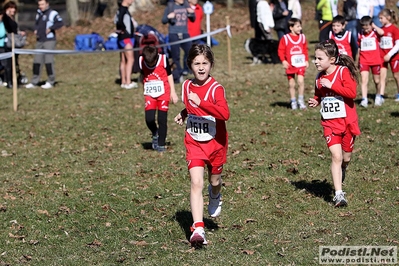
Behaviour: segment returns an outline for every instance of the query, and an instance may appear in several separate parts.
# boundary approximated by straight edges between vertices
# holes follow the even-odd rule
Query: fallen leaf
[[[242,250],[242,253],[249,255],[253,255],[255,252],[256,251],[250,250]]]
[[[132,241],[131,244],[138,246],[146,246],[149,244],[145,241]]]
[[[43,214],[47,216],[50,216],[47,210],[40,210],[36,211],[40,214]]]
[[[86,244],[90,247],[95,248],[93,247],[98,247],[102,246],[102,244],[99,240],[95,239],[94,241],[88,244]]]

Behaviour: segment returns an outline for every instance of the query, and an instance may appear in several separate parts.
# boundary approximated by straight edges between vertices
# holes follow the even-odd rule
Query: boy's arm
[[[168,82],[170,86],[170,98],[171,100],[175,105],[178,101],[178,97],[176,93],[175,88],[173,76],[171,73],[169,76],[168,74]]]

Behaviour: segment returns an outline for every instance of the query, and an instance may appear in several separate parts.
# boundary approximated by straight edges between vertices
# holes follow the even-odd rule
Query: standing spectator
[[[357,42],[358,36],[358,30],[357,9],[357,0],[344,0],[343,7],[343,15],[345,19],[346,23],[345,29],[352,33],[353,42],[357,45],[353,46],[356,48],[352,51],[354,58],[356,57],[358,48],[357,46],[358,40]]]
[[[288,0],[288,10],[292,12],[291,18],[295,18],[300,19],[302,18],[302,14],[301,5],[299,0]]]
[[[373,22],[377,27],[381,28],[382,26],[382,25],[379,19],[379,14],[384,8],[385,10],[385,0],[374,0],[373,13],[373,17],[372,15]]]
[[[188,31],[190,37],[194,37],[200,35],[202,30],[201,29],[201,25],[204,14],[202,7],[198,4],[198,0],[189,0],[190,7],[194,10],[195,16],[195,20],[193,21],[189,20],[187,21]]]
[[[362,17],[366,16],[370,16],[371,17],[373,16],[374,2],[372,1],[367,1],[363,0],[365,1],[358,1],[357,6],[357,18],[359,21]]]
[[[3,13],[1,9],[0,12],[0,54],[5,52],[6,42],[5,43],[7,37],[6,30],[4,26],[4,24],[2,20],[3,18]],[[7,60],[5,59],[4,59],[0,61],[0,64],[3,69],[6,65]],[[2,75],[0,82],[0,86],[2,86],[4,78],[4,75]]]
[[[187,20],[194,22],[196,18],[194,11],[190,6],[185,0],[176,0],[173,2],[169,2],[164,12],[162,19],[162,24],[169,24],[168,30],[169,34],[169,42],[171,43],[184,40],[190,38],[188,31]],[[171,56],[176,67],[176,73],[174,76],[180,77],[176,81],[175,79],[175,83],[181,83],[182,75],[188,75],[188,67],[186,62],[184,62],[182,67],[180,60],[180,48],[182,48],[184,52],[184,58],[186,58],[192,43],[191,41],[183,42],[183,43],[171,45]]]
[[[274,28],[277,34],[279,40],[286,34],[288,33],[287,21],[288,21],[289,12],[287,8],[287,3],[283,0],[272,0],[273,16],[275,26]]]
[[[9,1],[4,4],[3,11],[4,9],[3,20],[4,26],[6,30],[7,33],[11,33],[18,34],[25,36],[25,32],[23,31],[19,31],[17,22],[15,21],[15,17],[17,10],[17,6],[15,2],[13,1]],[[12,88],[13,84],[12,83],[12,60],[13,59],[9,58],[4,61],[6,61],[5,72],[5,79],[7,83],[7,88]],[[15,54],[16,72],[19,78],[20,74],[18,59],[18,54]],[[8,48],[6,44],[5,47],[5,52],[10,52],[12,48]]]
[[[121,88],[128,89],[137,88],[139,84],[131,81],[131,76],[133,68],[134,62],[134,54],[133,49],[135,41],[134,31],[135,33],[134,21],[132,18],[128,9],[134,0],[123,0],[120,5],[118,10],[115,16],[114,21],[118,35],[118,45],[119,49],[124,49],[124,51],[120,53],[120,66],[121,84]]]
[[[257,7],[259,0],[249,0],[249,6],[250,20],[251,26],[254,30],[254,34],[255,39],[262,39],[262,36],[263,34],[259,24],[257,13]]]
[[[34,34],[36,35],[37,41],[36,45],[36,49],[54,50],[56,46],[56,38],[55,31],[63,26],[63,21],[58,12],[50,8],[48,0],[38,0],[38,8],[36,16],[36,21]],[[30,89],[36,87],[40,80],[41,69],[43,64],[45,65],[48,77],[48,79],[45,84],[40,87],[44,89],[49,89],[53,87],[55,83],[54,54],[35,54],[33,62],[33,76],[31,82],[24,87]]]
[[[332,29],[333,12],[331,7],[331,3],[330,0],[321,0],[317,3],[316,10],[316,11],[320,12],[319,29],[319,41],[322,42],[328,39],[329,33]]]
[[[268,1],[264,0],[259,0],[257,6],[257,20],[258,26],[260,29],[261,33],[258,39],[266,40],[271,39],[272,39],[272,35],[271,31],[273,27],[274,28],[275,24],[274,23],[272,11],[268,3]]]
[[[309,65],[308,60],[308,49],[305,35],[302,32],[302,21],[296,18],[291,18],[288,22],[289,28],[291,32],[283,36],[279,43],[278,50],[278,55],[284,67],[288,79],[290,99],[291,108],[295,111],[298,107],[302,110],[307,108],[304,101],[304,91],[305,87],[304,80],[306,69]],[[295,83],[295,76],[297,76],[298,90],[298,101],[296,100]]]

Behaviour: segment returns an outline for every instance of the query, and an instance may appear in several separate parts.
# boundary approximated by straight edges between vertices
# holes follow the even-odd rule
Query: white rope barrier
[[[66,50],[59,50],[37,49],[15,49],[12,51],[16,54],[73,54],[88,54],[103,53],[107,53],[122,52],[128,50],[138,51],[143,48],[134,48],[132,49],[107,50],[103,51],[88,51]],[[185,39],[170,43],[160,44],[155,47],[162,47],[174,45],[183,43],[200,39],[210,36],[218,34],[226,30],[228,35],[231,39],[230,25],[226,26],[228,27],[218,29],[209,33],[205,33],[197,36]],[[4,59],[12,57],[12,52],[7,52],[9,53],[0,54],[0,59]]]

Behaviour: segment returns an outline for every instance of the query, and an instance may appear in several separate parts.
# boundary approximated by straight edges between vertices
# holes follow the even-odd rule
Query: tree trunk
[[[230,10],[233,8],[233,0],[227,0],[227,9]]]
[[[69,19],[71,26],[75,26],[77,21],[79,20],[79,19],[78,0],[66,0],[66,5],[67,11],[69,18]]]

